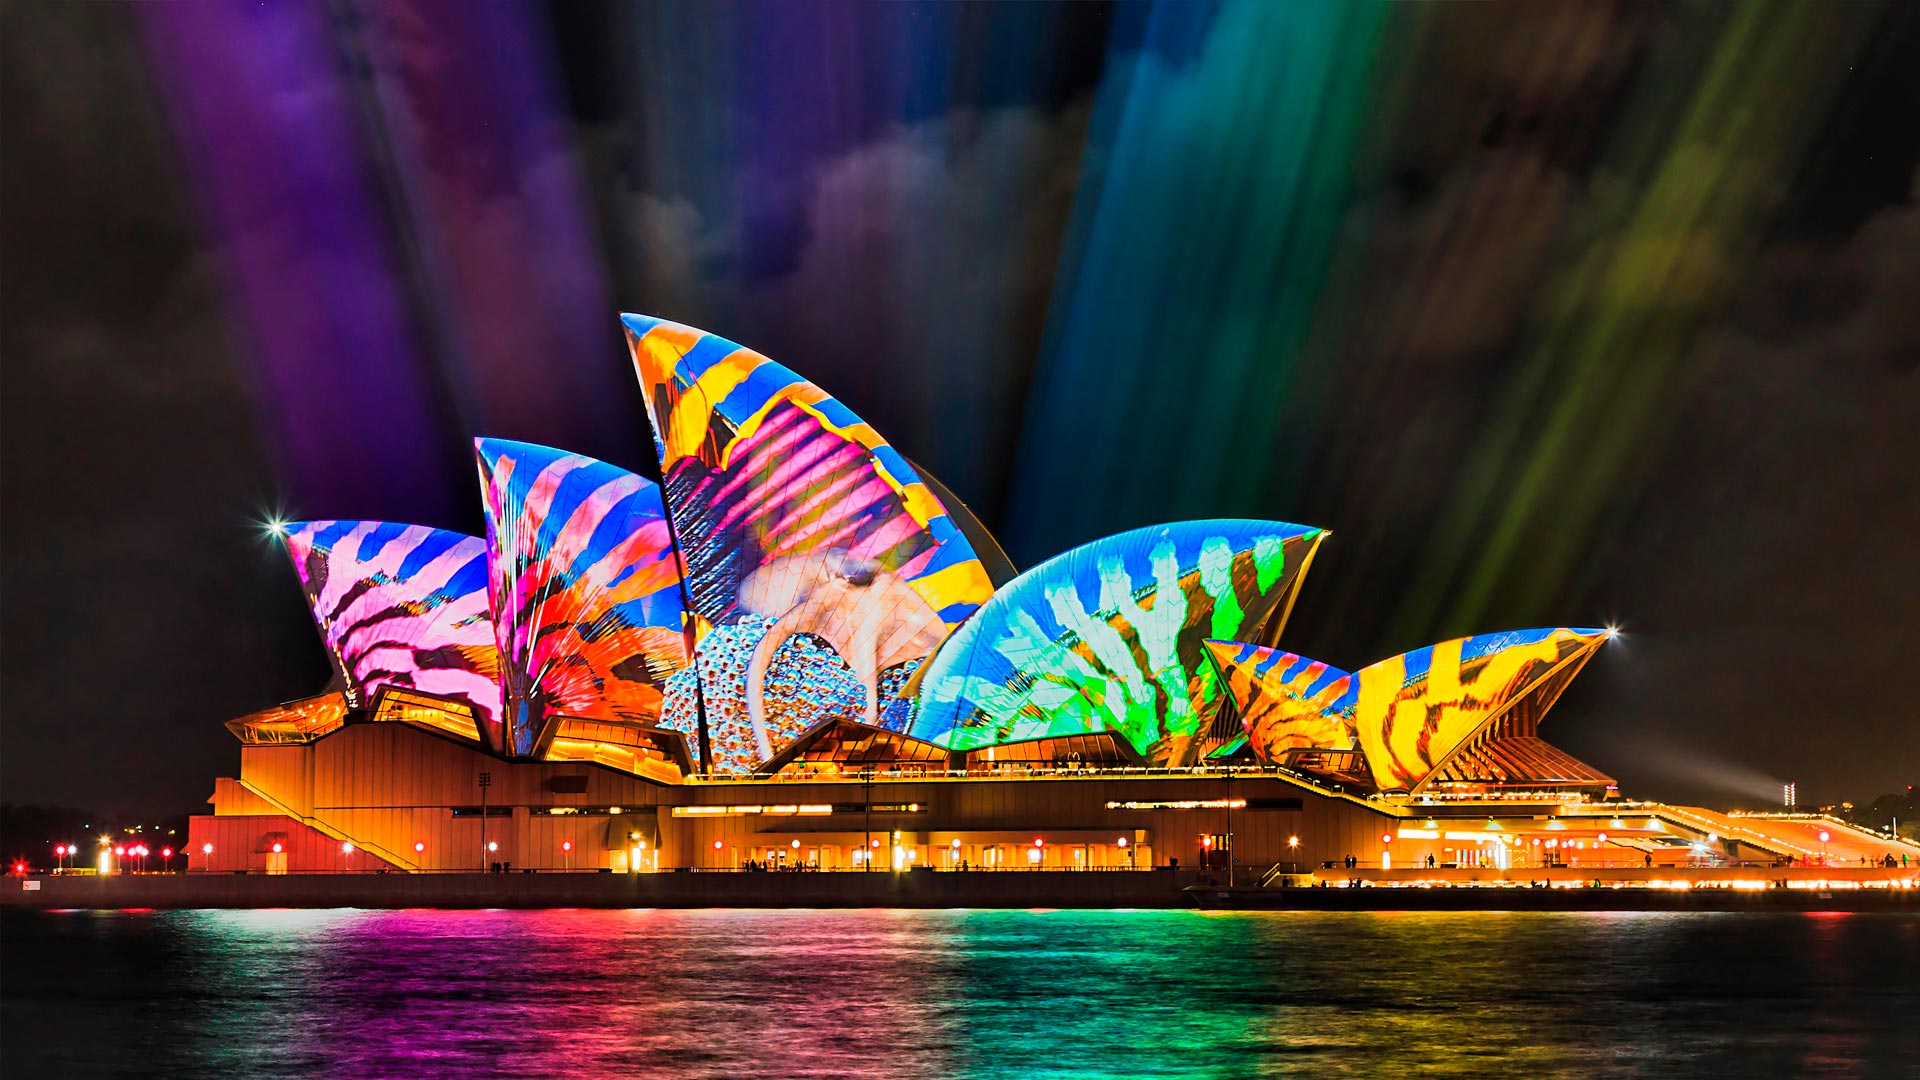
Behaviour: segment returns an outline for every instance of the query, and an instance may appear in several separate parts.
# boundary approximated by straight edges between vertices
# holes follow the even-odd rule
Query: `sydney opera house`
[[[373,520],[318,520],[277,526],[332,666],[327,690],[230,721],[241,746],[239,777],[217,780],[212,813],[191,819],[191,869],[222,872],[565,870],[626,873],[745,867],[856,869],[1338,868],[1338,873],[1538,868],[1578,870],[1849,859],[1857,837],[1820,818],[1735,816],[1621,799],[1612,778],[1542,740],[1545,714],[1611,636],[1604,630],[1558,627],[1483,634],[1415,650],[1350,671],[1286,651],[1283,632],[1324,530],[1276,521],[1205,519],[1137,529],[1077,547],[1018,574],[965,505],[833,397],[774,361],[711,334],[649,317],[623,319],[659,453],[661,483],[564,450],[482,437],[474,447],[486,537]]]

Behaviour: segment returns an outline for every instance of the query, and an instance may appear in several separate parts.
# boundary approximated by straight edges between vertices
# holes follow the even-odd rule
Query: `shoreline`
[[[0,908],[30,910],[324,908],[404,909],[679,908],[1018,908],[1372,911],[1602,911],[1920,912],[1920,888],[1540,887],[1519,886],[1229,888],[1205,881],[1191,871],[1155,870],[1120,872],[1055,871],[859,873],[705,872],[701,873],[369,874],[49,876],[12,879],[0,890]]]

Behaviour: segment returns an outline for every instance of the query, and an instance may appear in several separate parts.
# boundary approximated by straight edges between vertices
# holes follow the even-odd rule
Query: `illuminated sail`
[[[702,649],[725,654],[695,668],[716,770],[741,773],[768,759],[820,718],[767,699],[778,654],[796,634],[824,641],[835,655],[795,673],[800,699],[833,695],[823,687],[850,672],[862,693],[858,718],[878,722],[881,674],[924,656],[993,593],[989,575],[946,507],[902,455],[836,399],[764,356],[701,330],[630,314],[623,319],[659,450],[665,497],[684,559],[687,595],[701,623]],[[668,724],[684,728],[688,719],[670,707]]]
[[[382,686],[400,687],[463,703],[472,710],[482,736],[495,748],[500,745],[501,694],[497,680],[500,658],[488,609],[486,544],[477,538],[422,526],[370,521],[314,521],[288,525],[284,539],[336,673],[353,707],[366,708]]]
[[[913,734],[960,749],[1062,734],[1114,729],[1152,760],[1182,762],[1196,731],[1219,697],[1219,678],[1204,658],[1202,644],[1206,638],[1248,635],[1263,627],[1276,634],[1324,531],[1317,528],[1254,520],[1209,520],[1127,531],[1068,551],[1029,570],[1004,587],[944,644],[921,676]]]
[[[660,717],[664,681],[687,663],[679,575],[658,486],[634,474],[594,459],[540,445],[481,438],[475,444],[487,519],[489,584],[497,640],[501,655],[510,751],[523,755],[540,755],[551,740],[561,717],[652,724]]]
[[[1609,637],[1600,629],[1550,628],[1482,635],[1445,642],[1387,659],[1350,674],[1294,654],[1223,641],[1208,642],[1210,654],[1225,676],[1256,753],[1271,761],[1292,748],[1360,748],[1376,787],[1383,792],[1415,791],[1458,750],[1503,715],[1524,712],[1530,729],[1576,671]]]

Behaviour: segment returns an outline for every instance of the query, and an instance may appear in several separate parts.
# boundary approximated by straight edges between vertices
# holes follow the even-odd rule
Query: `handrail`
[[[357,848],[370,853],[404,871],[411,873],[419,872],[420,868],[415,864],[399,857],[377,845],[366,844],[319,820],[299,813],[282,801],[264,791],[251,781],[241,778],[237,782],[245,790],[266,802],[282,814],[299,822],[332,839],[353,843]]]

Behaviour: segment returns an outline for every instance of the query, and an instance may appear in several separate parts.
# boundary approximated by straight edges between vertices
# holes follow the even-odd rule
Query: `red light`
[[[570,840],[563,841],[561,845],[563,852],[571,852],[573,846]]]
[[[274,853],[283,853],[283,844],[276,842],[271,845],[271,851]]]
[[[876,839],[877,840],[872,840],[870,846],[875,849],[879,848],[880,844],[880,841]]]
[[[1389,844],[1392,842],[1393,838],[1392,834],[1383,833],[1380,841],[1384,844]]]
[[[416,842],[414,849],[417,854],[424,852],[425,846],[423,842]]]
[[[123,846],[116,846],[114,849],[114,854],[118,857],[124,857],[126,853],[126,848]]]
[[[1596,841],[1602,844],[1606,843],[1608,838],[1607,834],[1603,832],[1597,834]]]
[[[1041,837],[1036,837],[1033,842],[1033,847],[1040,848],[1044,846],[1044,841]]]
[[[1211,836],[1209,836],[1203,839],[1203,847],[1210,848],[1213,846],[1213,840]]]
[[[170,847],[164,847],[162,850],[162,857],[169,859],[173,856],[173,849]]]
[[[713,848],[716,850],[720,850],[722,847],[722,841],[716,839],[713,843]]]
[[[1819,834],[1819,839],[1823,844],[1829,842],[1830,838],[1829,831],[1823,830]]]

